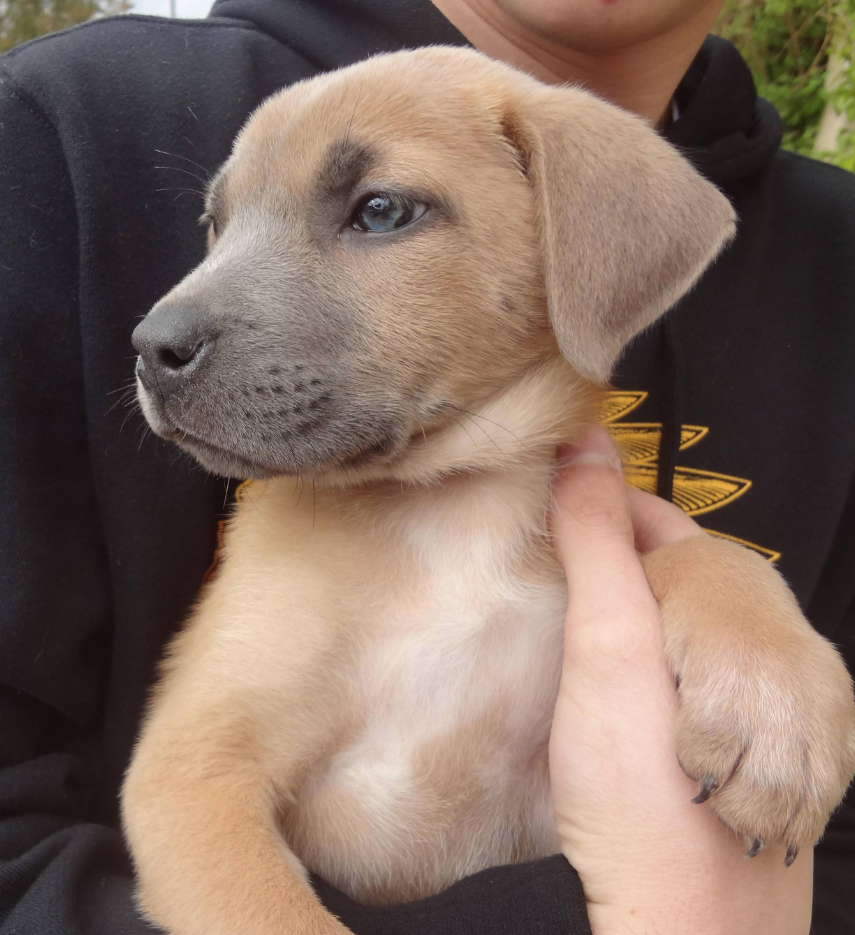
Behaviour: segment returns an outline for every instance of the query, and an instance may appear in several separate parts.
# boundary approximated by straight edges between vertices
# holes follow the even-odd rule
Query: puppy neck
[[[574,440],[583,426],[597,420],[605,391],[583,378],[561,356],[556,356],[529,370],[513,384],[466,409],[449,405],[450,421],[442,427],[414,437],[405,452],[390,462],[368,465],[339,478],[338,472],[324,476],[325,487],[351,487],[387,481],[400,488],[400,484],[435,485],[447,481],[456,475],[529,471],[554,460],[556,445]]]
[[[560,357],[536,366],[510,386],[455,417],[448,425],[416,439],[402,457],[384,465],[365,465],[356,476],[328,477],[310,483],[308,496],[297,495],[293,478],[277,478],[261,486],[252,504],[287,513],[292,537],[296,528],[303,528],[307,536],[323,536],[326,529],[352,528],[359,542],[384,543],[394,561],[417,560],[419,567],[447,582],[465,578],[467,587],[494,594],[509,581],[510,570],[528,568],[527,580],[555,574],[552,562],[542,563],[557,444],[574,441],[582,427],[597,419],[604,392],[581,377]]]
[[[527,567],[526,578],[555,572],[550,563],[541,568],[557,445],[574,440],[583,426],[597,419],[604,392],[579,376],[563,359],[556,357],[533,369],[508,388],[466,411],[459,411],[449,426],[420,438],[392,466],[396,474],[390,480],[346,491],[346,496],[361,503],[351,503],[382,539],[399,542],[402,554],[417,555],[420,568],[431,570],[445,582],[455,582],[465,568],[466,587],[495,595],[516,578],[509,572]]]

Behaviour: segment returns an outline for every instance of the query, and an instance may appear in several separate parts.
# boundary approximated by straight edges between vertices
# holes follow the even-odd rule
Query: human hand
[[[637,555],[704,532],[677,507],[623,485],[617,453],[604,429],[591,429],[565,460],[570,462],[556,482],[552,527],[557,549],[566,572],[570,597],[566,622],[563,671],[550,742],[550,769],[554,811],[564,854],[581,876],[594,935],[687,935],[804,935],[809,931],[812,888],[812,853],[805,852],[787,869],[776,852],[765,852],[746,860],[746,843],[719,823],[707,806],[691,803],[698,784],[683,774],[675,757],[676,689],[665,661],[660,613]]]

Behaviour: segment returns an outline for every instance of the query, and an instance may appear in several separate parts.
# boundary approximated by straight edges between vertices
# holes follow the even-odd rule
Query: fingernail
[[[560,446],[557,453],[560,466],[565,467],[587,464],[605,464],[622,474],[621,460],[608,432],[599,426],[589,426],[583,430],[575,444]]]

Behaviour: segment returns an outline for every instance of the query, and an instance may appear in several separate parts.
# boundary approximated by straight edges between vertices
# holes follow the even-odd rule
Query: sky
[[[214,0],[175,0],[177,11],[177,16],[183,18],[193,18],[206,16]],[[170,0],[131,0],[132,8],[131,12],[143,14],[169,16]]]

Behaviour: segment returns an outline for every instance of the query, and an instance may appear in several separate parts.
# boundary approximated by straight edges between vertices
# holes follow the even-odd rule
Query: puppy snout
[[[154,309],[135,329],[132,336],[133,345],[140,355],[140,364],[137,372],[146,388],[159,393],[164,400],[184,386],[210,355],[216,339],[207,315],[201,310],[193,306],[163,307]]]

